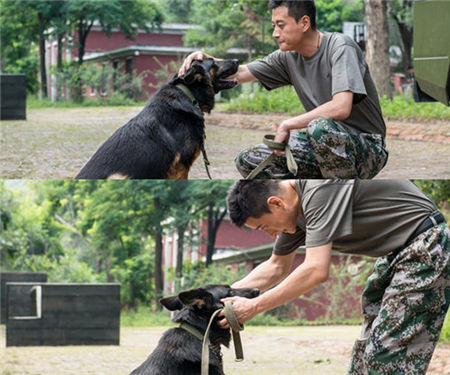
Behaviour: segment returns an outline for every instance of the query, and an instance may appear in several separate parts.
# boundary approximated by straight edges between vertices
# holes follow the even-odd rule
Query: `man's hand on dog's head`
[[[202,51],[196,51],[187,56],[178,72],[178,76],[180,76],[184,75],[191,65],[194,60],[203,61],[203,59],[208,58],[212,58],[214,57],[210,56]]]

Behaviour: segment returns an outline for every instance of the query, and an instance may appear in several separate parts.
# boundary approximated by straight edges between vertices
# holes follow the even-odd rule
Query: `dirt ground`
[[[118,128],[138,113],[142,109],[137,107],[102,107],[104,108],[42,109],[27,110],[27,121],[0,121],[0,178],[11,179],[47,179],[70,178],[76,174],[100,145]],[[387,120],[388,132],[387,143],[390,155],[387,165],[377,178],[450,178],[450,121],[401,122]],[[206,148],[211,165],[210,169],[213,179],[235,179],[240,178],[233,161],[237,153],[243,148],[260,143],[264,134],[271,132],[272,125],[278,124],[288,116],[275,114],[266,115],[214,112],[206,116],[207,132]],[[201,156],[192,167],[190,179],[203,179],[207,177]]]
[[[225,374],[230,375],[266,375],[283,374],[334,375],[345,374],[351,354],[351,349],[354,339],[358,337],[359,326],[322,326],[319,327],[246,327],[241,336],[243,343],[245,361],[235,363],[233,348],[223,349]],[[127,374],[145,360],[148,355],[155,347],[165,328],[121,328],[121,346],[75,346],[53,347],[5,347],[5,327],[0,326],[0,375],[112,375]],[[450,345],[439,343],[436,349],[429,368],[428,375],[442,375],[450,373]]]

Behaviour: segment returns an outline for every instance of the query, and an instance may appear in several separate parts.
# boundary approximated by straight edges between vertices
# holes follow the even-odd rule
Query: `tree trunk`
[[[184,245],[185,232],[187,227],[187,225],[181,225],[177,228],[178,236],[178,247],[177,251],[176,268],[176,274],[177,278],[181,278],[182,276],[183,257]]]
[[[411,55],[413,43],[413,29],[410,25],[402,24],[398,23],[398,25],[403,45],[403,60],[405,75],[411,67],[412,69],[412,62]]]
[[[181,284],[182,273],[183,263],[183,257],[184,247],[185,233],[187,226],[188,225],[181,225],[177,227],[178,239],[177,251],[176,266],[176,291],[180,290]]]
[[[211,202],[209,205],[208,216],[208,238],[207,242],[206,265],[207,268],[212,262],[212,258],[218,229],[226,213],[226,208],[221,213],[218,211],[214,213],[214,203]]]
[[[62,99],[62,68],[63,42],[62,42],[64,35],[62,34],[58,34],[57,39],[57,73],[58,71],[56,86],[56,101],[61,101]]]
[[[163,281],[162,260],[162,231],[161,224],[158,220],[155,226],[155,301],[156,301],[155,305],[157,310],[162,310],[162,307],[159,302],[163,295],[163,287],[164,279]],[[160,211],[161,207],[159,198],[155,197],[154,200],[154,206],[156,212]]]
[[[373,79],[377,88],[379,96],[385,96],[392,100],[392,91],[390,79],[389,44],[388,35],[387,2],[382,0],[364,0],[365,8],[367,38],[366,43],[366,59]]]
[[[402,50],[404,70],[407,75],[408,69],[412,68],[411,54],[412,50],[413,42],[413,27],[405,23],[396,15],[391,12],[392,17],[394,21],[398,27],[400,35],[402,42]]]
[[[41,86],[40,84],[41,90],[41,98],[47,98],[48,96],[47,80],[46,67],[46,57],[45,38],[43,32],[41,32],[39,36],[39,43],[40,65],[40,76]]]

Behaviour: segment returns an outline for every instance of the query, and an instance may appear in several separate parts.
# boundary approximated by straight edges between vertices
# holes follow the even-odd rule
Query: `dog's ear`
[[[186,305],[195,306],[199,308],[207,308],[211,309],[214,303],[212,295],[208,292],[201,288],[197,288],[199,289],[194,289],[182,292],[178,296],[182,303]]]
[[[193,64],[186,72],[183,76],[179,77],[186,85],[190,85],[194,83],[195,81],[199,79],[199,74],[201,74],[204,69],[199,65]]]
[[[183,305],[178,297],[179,296],[170,296],[172,297],[161,298],[159,302],[165,307],[169,310],[172,311],[177,310],[181,310],[183,306]]]

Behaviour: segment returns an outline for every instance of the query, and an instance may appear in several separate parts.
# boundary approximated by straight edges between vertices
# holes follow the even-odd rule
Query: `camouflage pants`
[[[298,166],[298,176],[294,176],[288,171],[285,156],[276,156],[274,161],[258,174],[257,178],[264,178],[283,179],[296,177],[301,178],[337,178],[348,179],[357,177],[366,179],[373,178],[386,164],[388,156],[383,137],[378,134],[350,134],[343,126],[329,119],[317,119],[310,122],[305,132],[291,133],[289,144]],[[252,148],[242,150],[235,159],[237,170],[245,177],[273,152],[266,145],[261,144]]]
[[[440,333],[450,301],[450,232],[444,223],[422,233],[408,246],[396,254],[381,257],[376,261],[373,272],[367,282],[362,299],[364,320],[360,340],[356,341],[348,374],[353,375],[360,375],[364,374],[375,375],[425,374]]]

